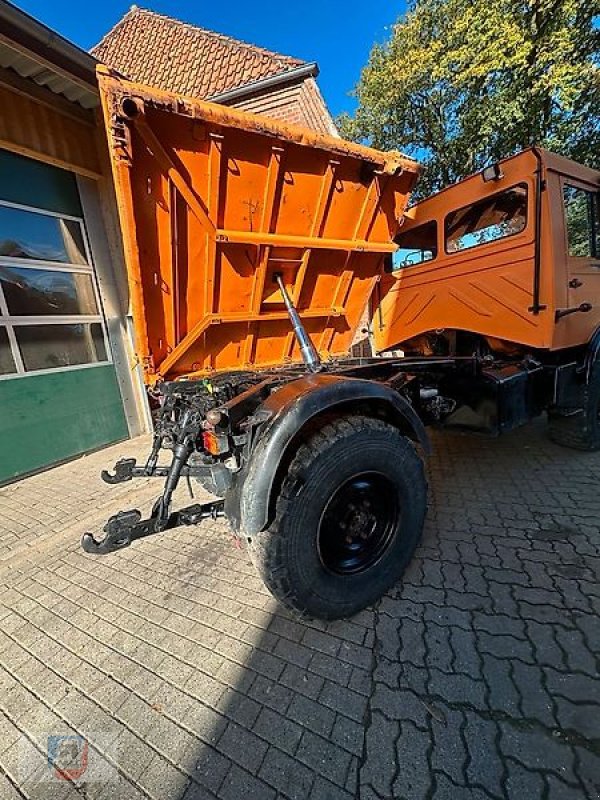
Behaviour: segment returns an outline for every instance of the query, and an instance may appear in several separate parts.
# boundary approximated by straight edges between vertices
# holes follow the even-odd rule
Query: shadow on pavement
[[[600,785],[599,708],[597,683],[600,516],[600,455],[565,451],[546,440],[541,423],[494,441],[436,434],[429,466],[430,508],[421,547],[401,582],[376,606],[349,620],[328,624],[299,620],[283,611],[263,588],[244,550],[235,549],[225,524],[216,522],[148,538],[119,553],[100,558],[88,557],[68,538],[58,551],[34,553],[16,569],[1,573],[0,651],[5,669],[0,704],[0,777],[16,796],[111,798],[256,800],[295,799],[456,798],[597,797]],[[112,739],[107,756],[120,782],[66,788],[18,785],[18,739],[26,736],[43,755],[45,731],[58,729],[83,733],[98,752]]]

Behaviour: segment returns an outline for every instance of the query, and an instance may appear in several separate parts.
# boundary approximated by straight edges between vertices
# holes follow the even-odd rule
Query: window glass
[[[392,269],[395,270],[432,260],[437,256],[437,225],[436,221],[430,221],[399,234],[395,240],[399,250],[394,252]]]
[[[7,331],[5,327],[0,327],[0,375],[9,374],[16,371],[15,365],[11,349]]]
[[[78,222],[31,211],[0,205],[0,256],[77,264],[85,264],[86,260],[84,244],[80,226]]]
[[[600,253],[600,226],[598,194],[565,184],[563,192],[569,256],[578,257],[597,257]]]
[[[452,253],[471,248],[520,233],[527,225],[527,187],[519,185],[511,189],[448,214],[445,221],[445,244],[447,252]]]
[[[71,172],[0,148],[0,199],[14,204],[29,205],[61,214],[77,217],[83,216],[75,175]]]
[[[41,211],[18,208],[0,203],[0,375],[72,367],[87,364],[105,363],[110,357],[105,344],[102,314],[95,291],[93,269],[87,260],[82,220],[50,215]],[[79,317],[82,322],[72,322]]]
[[[78,314],[95,315],[99,313],[94,293],[91,275],[87,274],[28,268],[19,268],[0,265],[0,280],[8,308],[9,314],[17,316],[44,315],[74,315]]]
[[[63,367],[105,361],[107,356],[100,322],[76,324],[15,325],[14,330],[26,371]]]

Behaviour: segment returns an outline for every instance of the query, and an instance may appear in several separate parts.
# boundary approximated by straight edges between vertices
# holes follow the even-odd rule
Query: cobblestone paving
[[[600,455],[565,451],[545,440],[541,424],[496,441],[437,435],[429,465],[431,501],[423,542],[403,581],[375,607],[349,620],[326,625],[301,621],[282,611],[266,592],[221,522],[172,531],[140,542],[120,553],[94,559],[79,550],[79,535],[119,508],[141,504],[146,511],[159,483],[106,487],[96,473],[121,454],[142,454],[147,441],[129,442],[0,489],[0,798],[58,798],[218,800],[441,798],[600,798],[600,693],[598,688],[600,523]],[[109,783],[41,782],[48,734],[79,733],[86,737],[94,757],[101,753],[116,777]]]

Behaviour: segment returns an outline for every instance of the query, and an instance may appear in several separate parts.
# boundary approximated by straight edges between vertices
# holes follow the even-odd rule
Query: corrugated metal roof
[[[95,78],[95,59],[90,55],[5,0],[0,0],[0,66],[12,70],[22,77],[29,79],[57,94],[61,95],[87,109],[99,106],[99,101]]]

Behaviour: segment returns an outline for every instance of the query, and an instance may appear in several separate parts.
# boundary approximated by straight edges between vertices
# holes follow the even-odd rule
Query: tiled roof
[[[204,98],[265,78],[285,73],[305,64],[302,60],[283,55],[198,27],[132,5],[130,10],[104,37],[91,51],[97,59],[135,81],[178,93]]]

